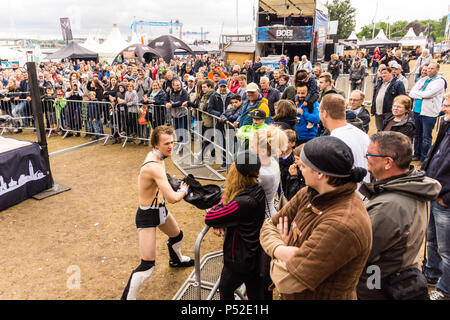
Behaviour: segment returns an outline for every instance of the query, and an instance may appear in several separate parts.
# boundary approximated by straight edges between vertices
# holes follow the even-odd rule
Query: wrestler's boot
[[[194,259],[189,258],[191,257],[183,256],[181,253],[181,246],[183,237],[183,233],[180,229],[180,234],[177,236],[168,240],[167,243],[168,248],[170,257],[169,264],[172,267],[189,267],[194,265]]]
[[[140,287],[144,281],[150,277],[155,268],[155,261],[149,261],[141,260],[141,263],[132,273],[122,295],[121,300],[135,300]]]

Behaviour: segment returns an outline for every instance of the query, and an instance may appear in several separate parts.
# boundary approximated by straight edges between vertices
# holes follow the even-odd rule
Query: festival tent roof
[[[120,52],[126,47],[130,45],[122,36],[119,29],[115,23],[110,33],[104,42],[99,46],[98,51],[100,55],[103,54],[114,54],[116,55],[119,51]]]
[[[377,36],[373,39],[365,41],[361,41],[358,45],[363,48],[370,47],[388,47],[398,46],[400,43],[396,41],[390,40],[387,38],[383,30],[384,29],[381,29]]]
[[[116,62],[118,57],[127,53],[129,54],[133,54],[134,52],[134,56],[141,61],[143,60],[144,58],[147,63],[150,62],[153,56],[157,56],[160,57],[160,53],[154,49],[148,46],[144,45],[140,43],[136,43],[132,45],[130,45],[121,51],[114,60],[114,62]],[[122,57],[125,58],[127,57]]]
[[[400,41],[401,45],[404,47],[415,47],[420,46],[424,47],[426,44],[426,38],[424,37],[417,37],[415,33],[414,32],[413,28],[410,28],[407,33]]]
[[[346,40],[347,41],[357,41],[360,39],[358,39],[355,31],[354,30]]]
[[[322,10],[327,12],[326,8],[320,0],[290,0],[286,2],[286,0],[260,0],[259,3],[262,9],[267,12],[271,14],[276,14],[279,16],[288,16],[292,13],[295,17],[300,15],[308,17],[314,16],[316,3],[317,2],[318,9]],[[287,10],[285,5],[288,4],[289,8]]]
[[[23,52],[19,52],[21,51],[14,50],[8,47],[2,46],[0,46],[0,59],[6,59],[4,60],[15,61],[13,60],[19,61],[19,64],[22,65],[26,60],[26,54]]]
[[[154,49],[161,54],[158,55],[163,58],[168,64],[175,54],[188,54],[195,55],[191,48],[185,43],[179,39],[173,36],[169,35],[165,35],[157,38],[150,42],[148,46]]]
[[[94,52],[98,52],[100,44],[98,42],[96,38],[90,35],[89,35],[85,42],[80,44],[83,47]]]
[[[47,56],[46,59],[50,60],[69,59],[93,59],[98,60],[98,54],[83,47],[77,43],[72,40],[68,45],[53,53]]]

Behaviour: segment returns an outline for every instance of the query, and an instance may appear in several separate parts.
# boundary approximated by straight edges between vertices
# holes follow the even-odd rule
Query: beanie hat
[[[260,168],[261,164],[259,157],[255,152],[248,150],[237,153],[235,164],[237,171],[243,175],[247,177],[258,177],[255,174],[259,173]]]
[[[354,167],[354,159],[352,151],[345,142],[338,138],[330,136],[322,136],[309,141],[304,146],[300,155],[300,160],[305,164],[314,170],[322,173],[328,176],[342,178],[349,178],[353,182],[361,182],[367,173],[366,169],[358,167]]]

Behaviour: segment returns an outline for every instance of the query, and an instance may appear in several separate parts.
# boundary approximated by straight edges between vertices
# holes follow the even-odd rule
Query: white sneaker
[[[430,300],[450,300],[450,297],[445,296],[441,291],[437,290],[433,291],[432,292],[430,295]]]

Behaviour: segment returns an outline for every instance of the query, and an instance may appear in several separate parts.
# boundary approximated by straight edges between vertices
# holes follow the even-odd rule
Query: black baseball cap
[[[240,152],[236,155],[235,165],[238,172],[247,177],[258,177],[261,164],[258,154],[252,151],[248,150]]]
[[[266,119],[267,117],[266,113],[265,111],[260,109],[256,109],[251,115],[251,118],[256,119]]]

